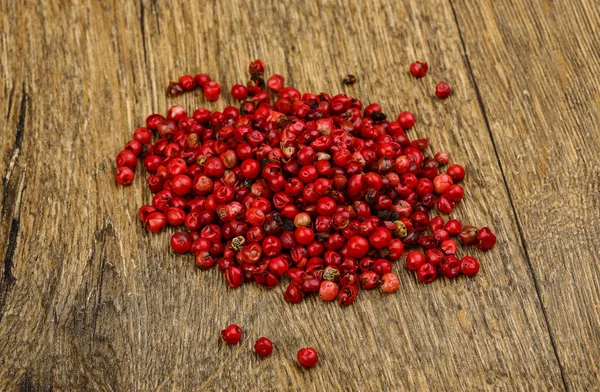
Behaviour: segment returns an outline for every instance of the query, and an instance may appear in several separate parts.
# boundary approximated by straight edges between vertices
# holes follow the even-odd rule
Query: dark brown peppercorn
[[[355,76],[350,74],[347,74],[343,79],[343,83],[346,85],[351,85],[355,84],[357,80]]]
[[[177,96],[181,95],[184,91],[182,86],[181,85],[181,84],[174,82],[170,82],[168,86],[167,93],[168,95],[173,96]]]

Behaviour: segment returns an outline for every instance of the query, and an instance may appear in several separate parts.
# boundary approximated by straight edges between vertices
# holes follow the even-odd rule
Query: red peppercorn
[[[312,348],[304,348],[299,350],[297,355],[297,359],[300,365],[306,368],[312,368],[317,364],[318,360],[318,355],[317,351]]]
[[[341,287],[340,292],[338,296],[338,300],[341,306],[346,306],[350,305],[354,302],[358,295],[358,289],[356,285],[358,282],[358,278],[356,278],[356,284],[347,284]]]
[[[424,254],[418,251],[412,251],[407,254],[406,261],[406,265],[409,270],[417,271],[422,265],[426,263],[426,258]]]
[[[463,243],[469,245],[473,245],[477,243],[479,241],[477,237],[478,233],[478,229],[472,226],[464,226],[459,236],[459,237]]]
[[[436,94],[437,98],[441,99],[445,99],[446,98],[452,93],[452,89],[451,88],[448,84],[444,82],[440,82],[436,87]]]
[[[116,159],[116,163],[118,168],[125,167],[127,167],[133,170],[136,168],[137,164],[137,158],[135,154],[130,150],[123,150],[117,155]]]
[[[479,270],[479,263],[474,257],[468,256],[466,256],[461,259],[461,273],[464,275],[469,276],[473,276],[477,274]]]
[[[297,304],[301,302],[304,296],[304,292],[303,292],[301,287],[299,283],[291,282],[287,288],[284,294],[284,300],[288,302],[293,304]]]
[[[161,212],[156,211],[149,214],[146,219],[145,224],[148,230],[152,232],[159,232],[163,230],[166,226],[167,221],[165,215]]]
[[[190,75],[184,75],[179,78],[179,83],[182,87],[184,91],[190,91],[196,88],[197,84],[194,78]]]
[[[188,252],[192,244],[190,237],[187,233],[183,232],[176,232],[171,238],[170,243],[173,250],[178,253],[184,253]]]
[[[183,87],[178,83],[171,81],[168,86],[167,89],[167,94],[174,97],[177,96],[181,95],[184,91]]]
[[[391,239],[391,232],[384,227],[377,227],[374,232],[370,235],[369,240],[370,243],[374,248],[379,249],[386,247]]]
[[[237,100],[243,100],[247,98],[248,94],[248,90],[246,86],[240,84],[236,84],[232,87],[231,91],[232,97]]]
[[[203,89],[205,97],[210,101],[214,101],[218,99],[221,93],[221,87],[219,83],[212,81],[208,81],[203,85]]]
[[[381,278],[382,282],[381,286],[381,290],[385,293],[390,294],[395,292],[399,289],[400,283],[399,279],[398,278],[395,274],[391,273],[385,273]]]
[[[411,128],[414,126],[416,119],[415,121],[415,116],[410,112],[406,111],[399,113],[397,120],[400,124],[402,128],[406,130]]]
[[[337,297],[339,290],[338,285],[331,281],[325,280],[321,282],[319,292],[319,296],[322,300],[327,301],[333,301]]]
[[[420,266],[417,272],[417,276],[420,281],[424,283],[430,283],[434,281],[437,277],[437,271],[435,267],[431,264],[427,263]]]
[[[194,78],[196,83],[198,87],[203,88],[206,83],[210,81],[211,81],[211,79],[208,75],[204,74],[196,74]]]
[[[429,227],[432,232],[435,232],[436,230],[443,229],[444,227],[444,221],[443,217],[439,216],[437,216],[432,219],[431,219],[429,223]]]
[[[478,231],[477,236],[478,243],[475,244],[476,247],[480,249],[485,251],[491,249],[495,245],[496,241],[496,237],[487,226]]]
[[[242,331],[240,327],[234,324],[231,324],[225,329],[221,331],[221,336],[224,341],[228,344],[232,345],[236,344],[241,340],[242,336]]]
[[[448,163],[450,158],[448,153],[442,152],[438,152],[434,155],[434,159],[438,162],[439,165],[445,165]]]
[[[459,182],[464,179],[465,174],[465,170],[461,165],[455,164],[451,164],[453,165],[448,166],[446,173],[451,177],[453,181],[458,182]]]
[[[440,244],[440,248],[444,254],[448,255],[452,255],[456,254],[456,250],[457,248],[456,244],[454,240],[449,239],[444,241]]]
[[[283,87],[284,83],[284,79],[285,80],[283,76],[277,74],[273,74],[267,81],[267,85],[272,91],[276,92],[280,92]]]
[[[453,181],[451,177],[447,174],[440,174],[434,178],[433,183],[435,188],[435,192],[440,195],[444,194],[453,185]]]
[[[307,245],[311,243],[314,239],[314,234],[313,230],[307,227],[302,226],[295,229],[295,238],[298,243],[303,245]]]
[[[454,278],[459,274],[461,269],[461,265],[459,259],[454,256],[448,256],[442,261],[440,265],[440,269],[443,275],[448,278]]]
[[[450,235],[455,236],[460,234],[462,230],[462,224],[459,220],[453,219],[454,220],[450,220],[445,224],[444,228],[448,233]]]
[[[117,168],[116,176],[116,180],[120,185],[124,185],[125,186],[129,185],[133,182],[135,175],[132,169],[128,167],[124,166]]]
[[[258,356],[264,357],[268,356],[272,353],[273,349],[273,344],[270,340],[265,337],[262,337],[258,339],[254,345],[254,349]]]
[[[428,64],[429,63],[425,62],[416,61],[410,65],[410,73],[416,78],[420,78],[424,77],[427,73],[428,69]]]
[[[366,255],[369,250],[369,242],[365,238],[358,236],[353,236],[348,240],[347,247],[349,256],[359,259]]]
[[[440,265],[445,256],[443,252],[441,250],[437,249],[428,249],[426,253],[426,261],[430,264],[434,265],[436,267]]]

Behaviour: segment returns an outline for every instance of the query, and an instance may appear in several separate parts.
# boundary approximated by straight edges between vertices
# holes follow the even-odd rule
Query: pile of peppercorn
[[[443,152],[427,155],[429,139],[410,140],[406,133],[416,123],[413,113],[403,112],[392,122],[377,103],[364,106],[361,101],[343,94],[336,95],[303,93],[292,87],[284,87],[285,78],[275,74],[264,82],[265,64],[257,59],[249,67],[250,78],[246,85],[235,84],[230,91],[233,98],[242,101],[238,107],[228,106],[221,112],[199,108],[189,115],[182,106],[169,108],[166,117],[154,113],[146,119],[146,126],[135,130],[133,138],[117,156],[117,183],[131,185],[139,158],[150,175],[146,181],[153,196],[151,204],[140,207],[138,215],[149,231],[160,232],[168,225],[185,228],[171,236],[171,248],[178,253],[193,253],[198,268],[209,269],[216,265],[232,289],[252,281],[265,288],[277,287],[287,275],[289,282],[283,298],[289,303],[300,303],[308,293],[318,293],[325,302],[337,299],[343,307],[354,302],[360,290],[380,288],[384,293],[394,293],[401,282],[392,271],[393,263],[401,258],[407,248],[422,247],[426,253],[414,250],[405,255],[407,268],[416,272],[420,282],[429,283],[440,277],[473,276],[479,271],[479,262],[471,256],[457,257],[456,236],[464,243],[488,251],[497,240],[489,228],[466,227],[457,219],[446,220],[434,213],[450,214],[463,197],[464,168],[457,164],[448,165],[449,155]],[[193,77],[188,74],[169,84],[167,94],[174,95],[200,88],[208,100],[218,100],[222,87],[203,73]],[[426,75],[428,63],[414,62],[409,69],[417,79]],[[450,86],[443,82],[436,85],[436,96],[442,100],[451,94]]]

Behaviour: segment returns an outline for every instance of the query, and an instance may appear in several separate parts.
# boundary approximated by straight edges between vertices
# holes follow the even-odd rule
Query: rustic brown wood
[[[445,1],[301,2],[125,2],[37,3],[0,1],[1,110],[0,173],[3,177],[0,247],[4,259],[0,289],[0,390],[219,390],[223,389],[360,390],[564,389],[564,384],[544,312],[539,298],[497,157],[467,64],[463,60],[463,44],[450,2]],[[207,72],[226,87],[245,80],[248,61],[259,57],[303,91],[349,92],[366,102],[379,101],[387,114],[412,109],[420,120],[411,135],[431,137],[433,148],[451,152],[453,159],[468,166],[467,196],[454,215],[476,225],[489,224],[498,235],[499,245],[489,253],[474,252],[484,265],[479,277],[422,285],[398,263],[403,288],[394,296],[364,292],[354,306],[346,309],[313,298],[293,307],[282,301],[283,287],[269,292],[252,286],[229,291],[217,271],[197,272],[190,257],[173,256],[167,247],[169,232],[154,236],[146,232],[136,217],[137,207],[150,199],[141,170],[133,187],[116,187],[114,180],[114,157],[146,115],[179,103],[190,109],[203,105],[216,110],[228,99],[209,104],[197,93],[170,100],[163,93],[168,80],[185,73]],[[556,246],[538,235],[540,224],[551,219],[556,242],[560,226],[576,231],[563,204],[539,193],[538,203],[551,203],[556,214],[528,224],[520,212],[530,194],[517,187],[525,180],[537,185],[536,172],[528,171],[523,179],[505,173],[527,241],[535,276],[553,276],[541,298],[558,304],[564,297],[552,298],[552,287],[565,273],[534,260],[531,247]],[[219,341],[218,331],[232,321],[242,325],[247,338],[238,346],[228,348]],[[294,361],[296,350],[309,345],[318,348],[322,361],[311,371],[301,370]],[[482,96],[505,105],[515,103],[499,72]],[[571,338],[576,345],[591,343],[598,316],[567,300],[570,315],[589,316],[588,325],[574,323],[586,332],[587,341]],[[272,338],[277,348],[271,358],[260,360],[250,350],[255,339],[263,335]],[[416,58],[428,60],[433,67],[428,78],[416,81],[407,74],[407,65]],[[566,356],[580,354],[578,364],[591,364],[600,357],[595,350],[570,346],[560,358],[565,369]],[[594,167],[562,156],[562,175],[570,164],[578,168],[580,191]],[[432,95],[436,81],[449,80],[457,92],[447,101],[438,101]],[[543,143],[556,145],[585,131],[562,128],[560,138],[551,133]],[[463,30],[473,33],[481,21],[458,17]],[[358,76],[358,84],[345,87],[340,81],[347,72]],[[502,67],[525,66],[512,56],[503,59]],[[508,148],[509,134],[499,149],[512,158]],[[530,105],[541,105],[531,89]],[[475,69],[476,81],[489,76]],[[593,263],[585,263],[584,271],[596,271]],[[573,263],[568,272],[583,276]],[[490,57],[489,48],[480,58],[480,64]],[[540,84],[549,80],[543,75],[535,74]],[[516,133],[518,129],[507,122],[503,126]],[[536,153],[525,158],[534,165]],[[581,216],[591,224],[594,215]]]
[[[600,107],[600,9],[597,1],[545,2],[500,2],[488,1],[476,8],[467,1],[453,0],[454,5],[483,105],[511,195],[528,259],[534,273],[567,387],[576,390],[597,390],[600,386],[600,275],[599,266],[600,195],[599,191]]]

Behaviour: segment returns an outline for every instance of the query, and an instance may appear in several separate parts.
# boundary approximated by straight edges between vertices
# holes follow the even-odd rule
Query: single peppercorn
[[[420,78],[424,77],[427,74],[428,70],[428,64],[429,63],[425,62],[416,61],[410,65],[410,73],[416,78]]]
[[[240,327],[234,324],[231,324],[225,329],[221,331],[221,336],[222,338],[227,344],[232,345],[236,344],[241,340],[242,336],[242,331]]]
[[[346,85],[352,85],[356,83],[357,79],[354,75],[350,74],[347,74],[343,79],[343,83]]]
[[[317,364],[318,360],[318,354],[316,350],[312,348],[304,348],[299,350],[297,354],[297,359],[300,365],[306,368],[312,368]]]
[[[180,83],[174,82],[171,81],[168,86],[167,90],[167,94],[174,97],[180,95],[185,91]]]
[[[442,99],[444,99],[448,97],[452,92],[452,90],[450,86],[445,82],[440,82],[436,87],[436,91],[435,93],[437,98]]]
[[[254,345],[254,349],[257,355],[264,357],[268,356],[272,353],[273,349],[273,344],[270,340],[265,337],[262,337],[258,339]]]

